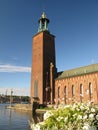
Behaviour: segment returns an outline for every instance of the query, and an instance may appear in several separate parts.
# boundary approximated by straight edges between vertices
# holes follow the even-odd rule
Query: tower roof
[[[49,20],[46,16],[45,12],[43,12],[40,19],[38,21],[39,25],[38,32],[45,31],[49,32],[48,27]]]

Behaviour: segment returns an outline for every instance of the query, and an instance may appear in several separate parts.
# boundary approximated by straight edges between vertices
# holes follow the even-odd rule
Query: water
[[[30,130],[30,129],[29,125],[28,120],[31,120],[32,116],[31,112],[29,112],[21,110],[7,109],[5,108],[5,104],[0,104],[0,130]]]

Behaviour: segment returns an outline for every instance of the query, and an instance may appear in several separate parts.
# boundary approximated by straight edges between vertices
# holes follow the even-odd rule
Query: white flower
[[[83,126],[83,130],[89,130],[89,126],[88,125],[84,125],[86,126]]]
[[[90,120],[93,120],[94,119],[94,115],[92,114],[89,115]]]
[[[58,130],[57,126],[55,126],[54,125],[53,130]]]
[[[64,109],[72,107],[70,105],[66,105],[65,104]]]
[[[40,126],[41,125],[37,124],[34,129],[35,130],[40,130]]]
[[[82,118],[82,116],[80,115],[78,115],[78,119],[81,120]]]
[[[89,130],[89,126],[90,125],[86,124],[83,126],[83,130]]]
[[[35,126],[35,124],[30,124],[31,129],[33,129]]]
[[[50,111],[46,111],[46,113],[44,115],[44,120],[45,120],[54,114]]]
[[[65,117],[64,119],[65,123],[68,119],[68,117]]]
[[[96,118],[98,121],[98,115],[97,113]]]
[[[59,106],[62,108],[57,108],[56,110],[52,111],[51,110],[46,112],[44,115],[44,121],[37,124],[32,124],[31,126],[32,130],[39,130],[41,129],[40,127],[44,128],[43,129],[44,130],[48,130],[49,126],[49,124],[51,125],[51,124],[50,119],[55,118],[55,120],[53,121],[57,120],[58,121],[58,125],[56,127],[55,124],[54,126],[55,122],[53,123],[53,127],[52,125],[51,127],[52,130],[58,130],[58,126],[60,126],[59,130],[65,130],[63,129],[69,130],[73,130],[73,128],[76,128],[76,130],[90,130],[94,127],[90,127],[91,125],[93,126],[95,124],[96,125],[98,121],[98,112],[97,110],[98,106],[95,106],[89,103],[90,104],[86,103],[75,103],[71,105],[61,106],[63,105]],[[59,122],[60,124],[63,119],[64,123],[64,127],[59,125]]]
[[[91,112],[95,112],[95,109],[93,108],[91,108]]]
[[[32,130],[40,130],[40,125],[38,124],[34,125],[36,124],[32,124],[31,127]]]
[[[80,106],[80,109],[83,110],[84,108],[84,106]]]
[[[83,118],[84,120],[87,119],[87,115],[86,114]]]
[[[56,119],[59,121],[60,121],[64,118],[60,116]]]
[[[80,111],[80,109],[78,108],[75,109],[78,111]]]

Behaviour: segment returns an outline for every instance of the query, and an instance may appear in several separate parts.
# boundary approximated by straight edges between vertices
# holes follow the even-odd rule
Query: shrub
[[[97,126],[98,128],[98,106],[91,103],[75,103],[73,104],[64,106],[60,106],[60,107],[54,110],[50,110],[48,111],[44,114],[44,118],[43,122],[40,122],[36,124],[31,124],[31,129],[34,130],[91,130],[96,128]]]

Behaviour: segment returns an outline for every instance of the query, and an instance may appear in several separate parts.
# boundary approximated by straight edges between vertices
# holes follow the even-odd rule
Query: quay
[[[32,104],[17,104],[13,105],[9,105],[4,108],[11,109],[17,109],[21,110],[32,111]]]

